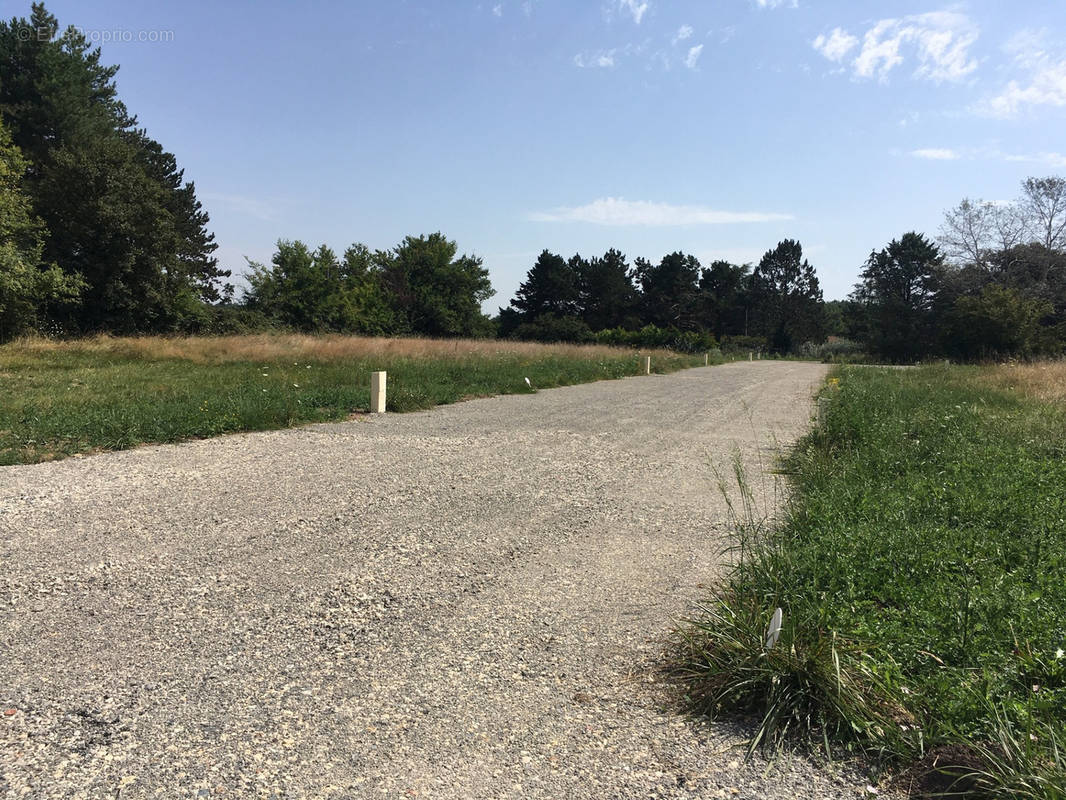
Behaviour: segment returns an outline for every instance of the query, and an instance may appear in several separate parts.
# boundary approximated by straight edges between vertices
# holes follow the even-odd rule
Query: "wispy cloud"
[[[828,35],[819,35],[812,43],[813,47],[827,59],[834,62],[839,62],[858,45],[858,38],[837,27]]]
[[[613,68],[616,64],[615,56],[618,50],[611,49],[575,55],[573,60],[575,65],[580,68]]]
[[[910,151],[910,155],[917,158],[928,160],[956,160],[961,157],[959,153],[954,150],[946,148],[925,148]]]
[[[691,25],[683,24],[678,30],[671,42],[676,45],[677,43],[688,39],[692,37],[694,30]]]
[[[767,9],[774,9],[783,7],[792,8],[798,8],[798,0],[755,0],[755,4],[760,8]]]
[[[862,79],[875,78],[885,82],[890,73],[910,56],[917,62],[912,76],[937,82],[963,80],[977,69],[978,61],[969,52],[979,36],[979,28],[967,15],[956,11],[938,11],[897,18],[881,19],[865,31],[859,53],[851,63],[853,77]],[[830,61],[839,62],[858,45],[858,38],[838,26],[827,36],[823,34],[815,39],[812,46]]]
[[[493,6],[492,11],[493,15],[497,17],[502,17],[503,10],[502,8],[502,4],[498,4]]]
[[[651,6],[650,0],[644,0],[642,3],[637,0],[617,0],[617,8],[621,11],[629,14],[637,25],[641,23],[643,18]]]
[[[994,146],[978,146],[976,147],[948,148],[928,148],[912,150],[908,153],[911,157],[928,160],[952,161],[957,160],[984,161],[997,161],[1015,163],[1027,163],[1043,165],[1054,168],[1066,168],[1066,155],[1057,152],[1017,153],[1006,152]]]
[[[605,197],[582,206],[557,208],[546,212],[535,212],[529,215],[530,221],[543,222],[574,222],[613,226],[635,226],[656,227],[770,222],[793,219],[791,215],[778,213],[721,211],[701,206],[679,205],[641,201],[628,201],[623,198]]]
[[[1028,108],[1043,106],[1061,107],[1066,106],[1066,51],[1062,50],[1053,55],[1047,44],[1047,35],[1045,31],[1023,30],[1011,38],[1004,48],[1016,69],[1026,73],[1022,80],[1011,80],[997,93],[984,99],[972,109],[982,115],[1005,119],[1015,117]]]
[[[699,59],[703,49],[704,45],[700,44],[692,47],[689,50],[685,60],[685,66],[691,70],[695,70]]]
[[[1066,168],[1066,155],[1055,152],[1044,152],[1040,153],[1025,155],[1014,154],[1005,156],[1005,160],[1012,162],[1034,163],[1046,165],[1057,169]]]

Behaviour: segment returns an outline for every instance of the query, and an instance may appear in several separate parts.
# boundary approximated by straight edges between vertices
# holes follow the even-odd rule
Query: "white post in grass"
[[[709,364],[709,353],[705,353],[705,366],[708,366]]]
[[[387,375],[385,371],[379,371],[371,373],[371,400],[370,409],[371,413],[385,413],[386,409],[386,389]]]
[[[754,359],[753,352],[749,351],[749,361],[753,361]]]
[[[651,371],[651,356],[643,357],[643,366],[645,375],[650,375]]]

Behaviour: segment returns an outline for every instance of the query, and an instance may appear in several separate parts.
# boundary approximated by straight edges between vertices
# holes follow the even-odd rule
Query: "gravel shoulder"
[[[458,798],[855,797],[864,789],[857,776],[827,772],[794,757],[744,762],[741,730],[686,719],[672,711],[657,668],[671,622],[687,613],[719,571],[730,522],[715,474],[739,456],[766,508],[781,490],[768,471],[776,449],[793,441],[810,425],[811,395],[826,370],[810,363],[754,362],[478,400],[424,412],[185,443],[0,470],[0,705],[0,797],[239,797],[336,798],[389,796]]]

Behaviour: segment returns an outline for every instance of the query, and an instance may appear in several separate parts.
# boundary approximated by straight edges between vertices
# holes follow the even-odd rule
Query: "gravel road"
[[[15,798],[416,797],[462,798],[855,797],[864,790],[859,777],[822,771],[795,757],[744,762],[741,730],[687,719],[671,710],[658,667],[671,621],[687,613],[717,572],[730,524],[714,473],[739,453],[764,500],[777,494],[767,470],[775,446],[794,440],[810,423],[811,394],[825,370],[810,363],[754,362],[479,400],[423,412],[163,446],[0,470],[0,795]]]

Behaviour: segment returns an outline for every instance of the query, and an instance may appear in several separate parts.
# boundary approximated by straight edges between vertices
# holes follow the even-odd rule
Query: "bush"
[[[718,345],[712,334],[701,331],[681,331],[674,327],[662,328],[652,325],[648,325],[635,331],[618,328],[602,330],[595,334],[595,341],[600,344],[615,346],[652,349],[664,348],[685,353],[702,353],[717,349]]]
[[[723,352],[730,353],[746,353],[752,351],[765,351],[767,348],[767,341],[764,337],[754,336],[730,335],[724,335],[722,339],[721,347]]]
[[[801,357],[815,359],[830,363],[853,363],[865,361],[867,357],[861,343],[841,337],[830,336],[825,343],[806,342],[800,346],[798,353]]]
[[[548,343],[558,342],[587,343],[592,341],[593,337],[587,325],[579,318],[568,316],[560,316],[553,314],[541,314],[531,321],[520,323],[510,334],[510,338],[529,341],[536,341]]]

